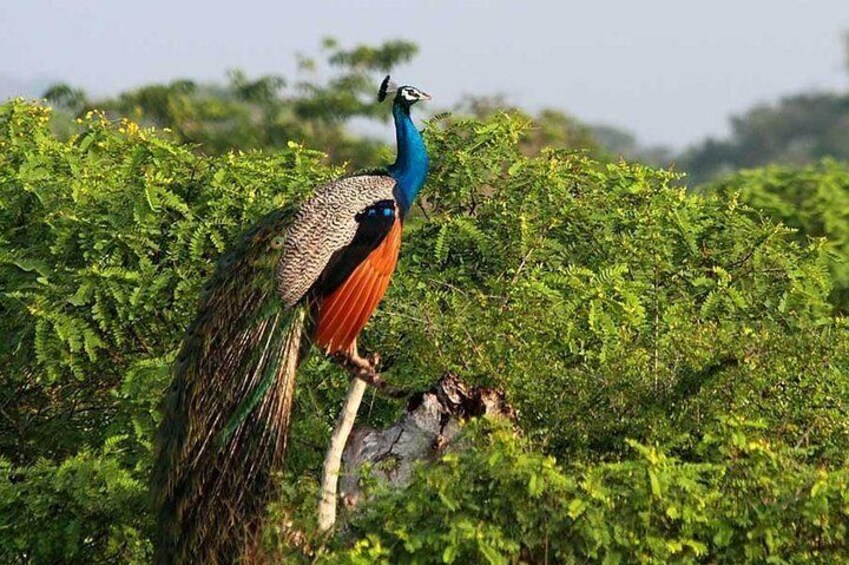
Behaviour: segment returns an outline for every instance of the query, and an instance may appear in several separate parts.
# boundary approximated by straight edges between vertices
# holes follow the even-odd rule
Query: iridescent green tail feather
[[[196,320],[189,329],[176,364],[174,381],[167,395],[158,445],[159,452],[153,479],[153,491],[157,514],[157,563],[231,563],[243,559],[255,541],[269,501],[274,494],[272,475],[282,465],[294,391],[295,376],[308,307],[301,305],[286,309],[277,295],[276,271],[286,225],[292,214],[287,211],[278,211],[262,219],[221,262],[206,291]]]

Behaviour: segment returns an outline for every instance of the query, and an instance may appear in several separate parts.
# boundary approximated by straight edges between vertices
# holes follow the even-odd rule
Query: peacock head
[[[394,103],[407,109],[420,100],[431,100],[431,96],[418,88],[413,86],[399,86],[392,81],[388,74],[382,82],[378,94],[378,101],[381,102],[385,100],[390,93],[395,92]]]

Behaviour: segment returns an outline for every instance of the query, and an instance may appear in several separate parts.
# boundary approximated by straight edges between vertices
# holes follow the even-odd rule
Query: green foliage
[[[92,563],[113,554],[119,562],[145,555],[150,517],[144,513],[153,434],[158,418],[158,406],[170,378],[168,367],[195,310],[201,285],[211,273],[215,259],[255,219],[341,172],[321,165],[322,155],[294,145],[272,155],[200,157],[126,121],[117,129],[96,113],[82,124],[79,132],[66,142],[59,142],[47,131],[48,109],[14,102],[0,107],[0,329],[5,337],[0,344],[0,408],[0,456],[5,462],[4,481],[0,483],[0,562],[54,562],[64,551],[64,562]]]
[[[389,292],[389,301],[369,334],[376,348],[395,361],[394,379],[418,378],[409,385],[421,385],[450,370],[465,379],[503,387],[519,410],[523,429],[543,448],[563,458],[619,456],[627,439],[672,439],[682,432],[699,433],[707,422],[730,412],[768,421],[776,435],[793,444],[806,436],[825,455],[846,448],[849,432],[843,417],[847,408],[845,326],[830,319],[827,297],[831,287],[824,245],[798,246],[788,229],[772,222],[732,198],[692,196],[671,185],[674,175],[636,165],[596,163],[581,156],[550,151],[534,158],[521,157],[516,146],[523,124],[508,117],[487,123],[460,122],[443,129],[433,126],[428,133],[437,168],[430,182],[428,220],[410,227],[405,236],[405,259]]]
[[[728,419],[697,443],[697,456],[685,461],[655,446],[629,441],[629,458],[617,463],[557,465],[554,458],[537,454],[526,441],[518,440],[511,430],[479,424],[472,430],[476,448],[445,454],[437,464],[419,469],[411,486],[402,493],[376,492],[366,510],[355,516],[349,525],[354,544],[321,557],[320,563],[572,563],[598,562],[609,563],[765,562],[786,563],[843,561],[849,529],[849,473],[845,468],[827,469],[809,465],[794,450],[763,439],[763,428]]]
[[[797,230],[796,239],[804,245],[816,238],[826,238],[822,243],[828,251],[827,263],[834,286],[832,301],[844,313],[849,313],[849,165],[828,159],[816,164],[800,168],[773,166],[762,169],[743,171],[712,185],[705,186],[705,191],[717,191],[728,195],[739,193],[740,200],[788,226]]]
[[[833,244],[805,241],[731,193],[692,195],[675,186],[675,174],[626,163],[603,163],[559,148],[523,153],[529,123],[523,116],[496,114],[485,120],[432,120],[425,131],[434,166],[423,206],[406,224],[401,262],[384,304],[365,333],[363,349],[382,352],[387,380],[421,388],[449,370],[468,381],[502,387],[518,412],[523,439],[504,429],[474,428],[464,449],[419,472],[417,481],[403,493],[378,493],[318,557],[330,562],[531,561],[788,561],[846,559],[845,454],[849,444],[849,342],[846,321],[832,314]],[[171,361],[216,258],[255,220],[272,209],[303,199],[313,187],[343,171],[322,164],[323,155],[286,142],[276,152],[203,156],[126,120],[114,125],[95,112],[64,142],[51,135],[45,108],[12,101],[0,108],[0,333],[0,561],[14,563],[145,562],[150,556],[146,487],[151,464],[151,442]],[[326,359],[316,353],[301,368],[283,499],[273,512],[309,532],[321,459],[347,381]],[[372,426],[392,421],[404,406],[373,396],[361,417]],[[250,84],[236,77],[246,96],[263,101],[278,83]],[[381,56],[362,51],[341,63],[382,66]],[[288,559],[302,559],[319,540],[307,539],[289,548]],[[269,531],[269,543],[293,543],[292,529]]]
[[[554,109],[542,109],[536,116],[532,116],[519,108],[510,106],[505,96],[466,96],[458,106],[458,114],[481,120],[488,120],[499,114],[508,113],[515,119],[524,120],[529,124],[520,140],[520,148],[525,155],[535,155],[545,148],[553,148],[581,150],[600,156],[612,148],[614,153],[624,148],[622,143],[614,143],[609,146],[599,144],[595,138],[596,129],[582,123],[574,117]],[[607,134],[606,139],[613,141],[616,136],[629,137],[627,133],[611,127],[604,129]],[[631,146],[627,149],[633,149],[637,142],[630,136]]]
[[[144,494],[146,490],[147,460],[140,460],[127,436],[113,435],[106,439],[101,447],[94,451],[84,448],[59,463],[40,458],[29,466],[16,466],[0,457],[0,507],[3,511],[0,539],[0,554],[6,563],[24,562],[45,563],[144,562],[151,551],[147,535],[151,518]]]

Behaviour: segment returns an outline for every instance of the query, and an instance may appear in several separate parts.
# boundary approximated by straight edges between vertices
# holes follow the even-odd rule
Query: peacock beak
[[[428,101],[432,100],[432,96],[430,94],[423,92],[421,92],[422,100],[426,100]]]

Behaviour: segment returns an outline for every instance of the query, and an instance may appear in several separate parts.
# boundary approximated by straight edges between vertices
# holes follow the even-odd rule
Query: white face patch
[[[408,101],[413,101],[420,100],[422,97],[420,92],[415,89],[408,87],[406,87],[401,90],[401,94],[404,99]]]

